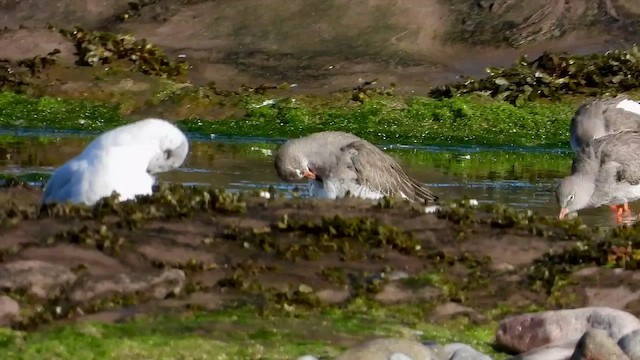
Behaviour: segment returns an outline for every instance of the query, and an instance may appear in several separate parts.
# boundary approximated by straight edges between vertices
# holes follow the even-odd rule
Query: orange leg
[[[623,204],[615,205],[611,205],[610,207],[611,211],[615,211],[616,213],[616,219],[618,223],[622,223],[623,215],[626,214],[630,214],[631,211],[629,206],[627,202]]]

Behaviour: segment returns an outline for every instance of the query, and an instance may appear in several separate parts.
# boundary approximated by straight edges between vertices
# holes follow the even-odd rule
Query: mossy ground
[[[0,354],[4,358],[135,358],[262,358],[287,359],[307,353],[332,357],[344,347],[371,336],[405,336],[442,342],[461,341],[502,359],[490,346],[497,319],[513,312],[582,304],[576,296],[559,300],[572,271],[589,265],[635,269],[635,244],[626,240],[638,230],[605,235],[576,221],[560,222],[496,205],[477,211],[464,202],[450,204],[436,217],[391,201],[372,206],[304,203],[264,204],[264,200],[245,203],[239,196],[177,188],[140,201],[143,206],[115,205],[108,199],[92,209],[53,207],[42,218],[36,215],[36,205],[23,203],[37,198],[39,190],[15,191],[30,177],[4,183],[14,187],[3,196],[0,233],[18,242],[0,249],[1,261],[10,261],[35,248],[50,255],[48,260],[70,266],[56,247],[63,246],[110,258],[131,273],[175,267],[184,270],[189,280],[183,301],[195,292],[227,292],[262,301],[262,305],[199,311],[186,306],[170,316],[147,315],[126,323],[61,325],[89,312],[107,310],[146,299],[134,297],[108,298],[59,313],[54,312],[62,298],[46,299],[43,314],[33,315],[39,304],[25,303],[24,318],[15,328],[40,328],[29,333],[7,330],[0,332]],[[516,105],[475,94],[443,99],[394,95],[392,90],[357,88],[325,96],[302,95],[287,87],[259,86],[232,92],[156,78],[141,79],[119,67],[116,60],[108,70],[92,69],[92,80],[74,90],[37,88],[44,97],[35,98],[8,92],[0,93],[0,126],[4,129],[54,129],[103,131],[151,113],[176,120],[183,129],[204,136],[221,135],[288,138],[328,129],[349,131],[379,144],[568,148],[568,123],[581,97],[564,97],[557,101],[515,101]],[[514,161],[493,161],[491,152],[461,162],[450,154],[427,153],[408,160],[433,164],[454,163],[453,172],[469,167],[479,173],[518,174]],[[371,277],[390,272],[394,267],[406,270],[410,277],[401,284],[405,305],[372,304],[387,283]],[[430,323],[431,309],[444,302],[462,303],[487,317],[478,324],[459,319]],[[349,302],[318,307],[319,297],[309,295],[319,289],[334,289],[349,286]],[[559,172],[568,165],[569,157],[536,152],[529,164],[517,165],[537,169],[541,161]],[[425,301],[413,301],[416,291],[425,288],[439,294]],[[158,252],[149,251],[160,245],[175,252]],[[502,270],[498,265],[506,262],[513,270]],[[76,266],[95,266],[89,260]],[[193,258],[194,248],[204,259]],[[48,72],[61,70],[47,64]],[[292,212],[298,219],[287,220]]]
[[[261,105],[270,99],[266,96],[245,95],[239,105],[245,113],[243,117],[228,119],[184,119],[177,123],[187,131],[202,134],[284,138],[302,136],[312,132],[330,129],[351,132],[376,143],[393,143],[431,145],[463,145],[553,147],[567,147],[568,129],[574,106],[566,103],[548,104],[527,103],[521,106],[514,106],[508,103],[475,97],[436,100],[419,97],[409,98],[379,95],[359,103],[337,100],[329,104],[317,104],[314,98],[287,98],[276,100],[274,104]],[[119,107],[81,100],[58,99],[45,97],[35,99],[12,93],[0,93],[0,126],[6,129],[17,128],[39,128],[100,131],[112,128],[125,122],[118,112]]]
[[[58,358],[214,358],[247,359],[260,358],[287,359],[306,353],[330,357],[363,339],[382,336],[399,336],[442,342],[463,341],[500,359],[507,357],[491,347],[496,321],[512,313],[578,305],[585,297],[567,297],[557,303],[571,272],[588,266],[630,267],[611,257],[618,249],[611,246],[637,237],[638,227],[604,231],[583,225],[579,220],[561,221],[496,205],[471,206],[467,201],[445,202],[442,214],[427,215],[404,202],[386,201],[377,204],[355,199],[333,202],[280,198],[267,201],[250,194],[231,195],[207,189],[161,186],[153,196],[118,204],[109,198],[92,208],[52,205],[38,215],[35,210],[40,190],[19,185],[2,189],[0,235],[12,241],[1,246],[2,262],[30,258],[83,269],[85,276],[109,276],[113,268],[101,269],[99,259],[109,258],[122,271],[133,274],[177,267],[184,270],[189,281],[183,292],[155,301],[138,295],[67,306],[62,296],[34,303],[16,293],[8,293],[23,305],[23,319],[15,324],[15,329],[30,329],[27,333],[3,330],[0,334],[0,354],[7,358],[37,359],[44,354]],[[136,303],[142,313],[117,324],[69,323],[91,314],[106,314]],[[436,315],[437,306],[453,302],[473,309],[471,315]],[[322,300],[321,290],[343,291],[347,288],[346,300]],[[396,270],[405,271],[408,277],[395,281],[388,277]],[[575,251],[572,244],[588,244],[588,250]],[[207,294],[208,302],[198,302],[195,294]],[[509,263],[511,270],[497,265]]]
[[[36,359],[46,356],[51,359],[129,359],[133,358],[154,359],[294,359],[298,356],[310,354],[323,358],[332,357],[340,353],[343,349],[360,341],[376,337],[397,337],[436,341],[441,343],[456,342],[465,342],[499,359],[506,358],[491,348],[495,324],[491,322],[478,326],[461,319],[438,325],[422,321],[421,305],[378,307],[363,303],[355,303],[346,308],[305,313],[259,316],[251,308],[239,308],[207,312],[190,312],[179,315],[145,316],[122,324],[84,323],[67,326],[56,326],[34,333],[26,333],[8,330],[0,330],[0,355],[6,359]]]

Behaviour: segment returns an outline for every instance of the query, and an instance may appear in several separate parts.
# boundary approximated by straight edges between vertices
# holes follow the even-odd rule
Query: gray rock
[[[629,360],[629,358],[616,343],[615,341],[611,339],[605,331],[596,329],[588,331],[582,336],[577,345],[575,351],[569,360]]]
[[[428,301],[442,294],[442,290],[436,287],[428,286],[415,290],[407,287],[397,282],[391,282],[384,285],[381,291],[375,295],[374,299],[384,304],[388,304],[413,301]]]
[[[141,294],[151,298],[162,299],[172,293],[180,293],[186,282],[186,276],[182,270],[174,269],[169,269],[158,275],[146,275],[120,274],[112,277],[90,278],[84,279],[73,286],[70,292],[69,299],[75,304],[84,304],[116,295]]]
[[[492,358],[476,350],[470,346],[466,344],[462,343],[451,343],[444,346],[444,351],[447,355],[449,360],[492,360]]]
[[[314,356],[310,355],[305,355],[303,356],[299,357],[295,360],[317,360],[319,359]]]
[[[640,330],[636,330],[627,334],[621,338],[618,342],[619,346],[631,360],[640,360]]]
[[[571,339],[577,339],[590,329],[598,329],[606,331],[607,335],[616,341],[625,334],[640,328],[640,320],[631,314],[620,310],[604,307],[589,307],[576,309],[551,311],[521,315],[508,318],[500,322],[496,335],[496,340],[499,345],[508,349],[521,353],[550,344]]]
[[[409,359],[414,360],[449,360],[445,353],[436,348],[430,348],[417,341],[406,339],[385,338],[368,341],[353,347],[336,358],[335,360],[405,360]]]
[[[48,299],[59,295],[63,288],[65,288],[75,282],[77,276],[67,268],[62,266],[36,260],[21,260],[7,263],[0,266],[0,289],[9,292],[17,291],[21,290],[34,297],[40,299]]]
[[[0,299],[0,327],[6,327],[10,326],[13,321],[19,316],[20,311],[20,307],[18,303],[10,297],[1,294]]]
[[[448,303],[441,304],[435,307],[430,315],[433,319],[447,319],[454,318],[460,316],[465,316],[473,320],[479,321],[484,319],[484,316],[479,314],[472,308],[464,306],[458,303],[452,302],[446,302]]]
[[[564,341],[551,344],[531,350],[527,352],[511,358],[508,360],[569,360],[575,350],[576,345],[580,337],[575,337],[577,338],[568,339]]]

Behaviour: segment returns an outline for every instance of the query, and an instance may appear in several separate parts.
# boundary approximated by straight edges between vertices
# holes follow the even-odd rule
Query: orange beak
[[[558,217],[559,219],[563,219],[569,212],[570,211],[566,208],[561,208],[561,210]]]
[[[308,169],[306,169],[303,174],[303,176],[308,178],[314,180],[316,179],[316,175]]]

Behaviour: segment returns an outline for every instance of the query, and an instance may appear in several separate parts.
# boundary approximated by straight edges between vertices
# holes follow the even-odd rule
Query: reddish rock
[[[620,310],[603,307],[589,307],[576,309],[552,311],[520,315],[508,318],[500,322],[496,335],[496,340],[499,345],[508,349],[519,352],[524,352],[553,343],[579,337],[591,329],[599,329],[605,331],[615,342],[624,335],[640,327],[640,320],[631,314]]]

